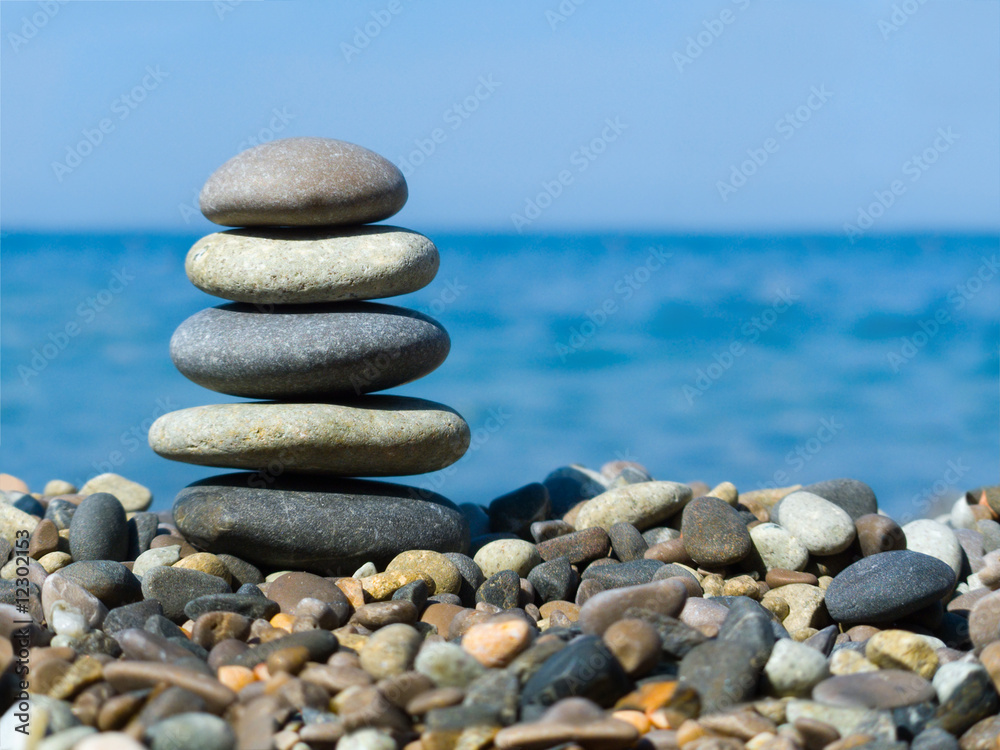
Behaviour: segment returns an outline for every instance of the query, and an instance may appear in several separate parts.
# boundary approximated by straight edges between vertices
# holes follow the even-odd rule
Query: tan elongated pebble
[[[409,571],[422,573],[431,577],[435,583],[435,593],[440,594],[444,593],[455,594],[459,592],[462,581],[461,575],[455,564],[442,553],[430,550],[411,550],[398,554],[386,567],[385,572]]]
[[[219,713],[237,700],[237,694],[213,678],[189,668],[158,662],[128,661],[118,661],[104,665],[104,677],[117,691],[122,692],[150,687],[162,682],[189,690],[203,699],[210,711]]]
[[[0,539],[6,540],[14,548],[17,538],[17,532],[23,530],[32,532],[39,523],[39,519],[11,505],[4,503],[0,503]]]
[[[470,433],[467,423],[455,411],[434,402],[404,397],[369,396],[352,404],[240,403],[195,407],[171,412],[158,418],[149,431],[149,444],[161,457],[200,465],[271,471],[277,465],[287,472],[350,476],[394,476],[425,473],[446,467],[463,456],[469,445]]]
[[[234,230],[208,235],[197,242],[188,252],[185,269],[191,282],[205,293],[233,301],[261,304],[296,304],[385,298],[413,292],[425,286],[434,278],[439,266],[439,254],[431,240],[419,233],[397,227],[378,225],[333,229],[329,228],[298,230],[284,229]]]
[[[364,592],[375,601],[379,601],[387,599],[400,588],[417,580],[425,580],[432,594],[436,593],[434,579],[426,573],[412,570],[406,571],[396,571],[380,573],[372,576],[360,579],[360,583]]]
[[[489,668],[504,667],[531,644],[533,636],[533,630],[522,618],[489,620],[472,626],[463,636],[461,642],[462,648],[473,656],[484,666]]]
[[[761,602],[765,608],[770,609],[768,602],[772,597],[784,600],[790,609],[789,614],[783,619],[783,624],[790,633],[807,627],[822,628],[828,624],[828,616],[824,606],[824,593],[819,587],[801,583],[797,583],[780,587],[765,594]]]
[[[904,669],[912,671],[930,681],[939,666],[939,659],[933,647],[921,636],[907,631],[890,629],[881,631],[872,636],[866,644],[865,655],[867,659],[883,669]]]
[[[151,505],[153,497],[151,491],[145,486],[114,473],[105,473],[94,477],[86,482],[80,490],[80,494],[85,495],[106,492],[114,495],[128,512],[139,511],[145,511]]]
[[[602,493],[584,503],[577,513],[574,526],[579,530],[600,526],[607,532],[615,523],[628,522],[641,531],[654,526],[680,512],[692,497],[691,488],[685,484],[663,481],[650,481],[622,487]]]

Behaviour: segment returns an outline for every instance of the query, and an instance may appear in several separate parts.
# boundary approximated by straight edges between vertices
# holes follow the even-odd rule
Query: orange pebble
[[[651,730],[651,721],[645,714],[639,711],[631,710],[621,710],[612,713],[612,717],[627,723],[635,727],[640,734],[644,734]]]
[[[273,627],[285,630],[290,633],[295,619],[292,615],[285,613],[280,613],[280,612],[270,620],[270,623]]]
[[[342,591],[354,609],[358,609],[371,600],[371,597],[366,597],[364,590],[360,581],[351,577],[339,578],[333,583]]]
[[[233,665],[220,666],[217,672],[217,680],[221,683],[235,692],[239,692],[242,688],[258,679],[252,670],[246,667]]]
[[[269,671],[265,662],[263,662],[253,667],[253,674],[257,680],[265,681],[269,680],[271,676]]]
[[[682,747],[687,744],[702,737],[712,736],[707,730],[695,721],[689,719],[684,721],[677,730],[676,741],[678,745]]]
[[[651,725],[657,729],[677,729],[676,721],[671,721],[672,718],[676,719],[676,714],[667,711],[663,709],[658,709],[646,713]]]

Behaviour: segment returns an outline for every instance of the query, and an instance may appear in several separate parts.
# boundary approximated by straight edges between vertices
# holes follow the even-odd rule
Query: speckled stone
[[[251,398],[295,399],[316,398],[323,400],[350,397],[394,387],[423,377],[445,361],[451,342],[445,329],[430,317],[408,309],[372,302],[346,302],[325,304],[261,307],[257,305],[233,303],[202,310],[184,321],[173,334],[169,350],[174,363],[182,374],[201,386],[227,394]]]
[[[189,280],[202,291],[224,299],[255,304],[303,304],[384,298],[413,292],[425,286],[434,278],[439,266],[439,254],[431,240],[419,233],[397,227],[380,225],[343,228],[233,230],[208,235],[197,242],[188,252],[185,267]]]
[[[180,492],[172,509],[178,528],[199,547],[217,553],[230,553],[250,562],[274,568],[293,568],[326,574],[349,574],[369,560],[381,567],[405,550],[428,549],[444,552],[461,552],[468,547],[468,530],[464,517],[443,497],[395,484],[354,480],[315,480],[282,477],[269,486],[259,475],[233,474],[196,482]]]
[[[428,575],[434,582],[434,594],[457,594],[461,591],[462,577],[456,565],[441,553],[430,550],[410,550],[401,553],[394,558],[385,569],[385,572],[405,571],[413,571]]]
[[[203,595],[189,601],[184,607],[184,613],[190,619],[195,620],[206,613],[219,612],[238,614],[251,619],[265,619],[269,620],[281,611],[279,604],[271,599],[258,595],[234,593],[217,593]]]
[[[641,559],[617,564],[589,565],[581,576],[581,580],[597,580],[605,590],[644,584],[651,582],[653,578],[664,565],[661,561]]]
[[[997,713],[1000,702],[989,674],[983,665],[972,662],[957,661],[944,664],[938,669],[933,678],[933,687],[940,703],[933,724],[944,728],[953,734],[960,735],[981,719]]]
[[[621,618],[624,611],[631,607],[646,609],[670,617],[677,617],[683,609],[688,596],[686,587],[681,581],[672,578],[638,586],[603,591],[592,596],[580,608],[579,624],[584,632],[602,635],[612,623]]]
[[[437,403],[406,397],[368,396],[348,404],[261,403],[251,402],[203,406],[173,411],[158,418],[149,431],[149,442],[154,451],[165,458],[200,465],[261,470],[272,480],[276,473],[291,472],[349,476],[396,476],[425,473],[446,467],[462,457],[470,444],[469,427],[458,413]],[[269,486],[265,478],[253,486]]]
[[[531,570],[527,577],[540,598],[542,602],[571,600],[574,595],[579,581],[578,576],[567,558],[563,557],[542,563]]]
[[[375,679],[383,679],[401,674],[412,669],[414,662],[422,643],[422,637],[414,627],[403,623],[395,623],[377,630],[368,640],[361,651],[360,658],[361,667]]]
[[[630,523],[623,522],[613,525],[608,531],[612,545],[612,549],[616,557],[623,562],[642,559],[649,546],[641,533]]]
[[[806,645],[784,637],[776,642],[764,668],[765,683],[769,693],[778,697],[792,696],[797,697],[808,696],[815,685],[829,676],[829,670],[826,657],[821,653]]]
[[[608,531],[615,523],[628,522],[641,531],[660,524],[682,510],[691,498],[691,488],[687,485],[674,482],[651,481],[626,486],[607,491],[587,501],[576,515],[575,527],[580,530],[599,526]]]
[[[428,642],[421,647],[415,661],[414,670],[427,676],[439,687],[450,687],[465,688],[484,673],[485,669],[473,656],[465,651],[457,644],[440,642],[436,643]]]
[[[871,555],[853,563],[836,576],[827,588],[825,598],[828,611],[835,620],[843,624],[880,623],[896,620],[940,600],[952,590],[955,584],[955,575],[949,566],[936,558],[908,550],[900,550]]]
[[[564,698],[575,696],[587,698],[603,707],[610,707],[631,688],[631,683],[623,668],[611,651],[599,637],[591,635],[578,638],[546,660],[524,685],[521,695],[521,706],[549,706]]]
[[[610,538],[605,530],[599,527],[592,528],[562,535],[537,544],[536,548],[543,561],[548,561],[563,557],[567,558],[571,564],[580,565],[607,556],[611,548]]]
[[[930,519],[918,519],[906,524],[902,528],[906,541],[906,549],[935,557],[949,565],[957,577],[961,572],[964,554],[958,540],[953,530],[941,523]]]
[[[802,571],[809,562],[809,552],[802,543],[798,540],[785,528],[774,523],[761,523],[749,529],[750,536],[761,563],[767,571],[774,569],[782,569],[794,571]]]
[[[834,503],[829,501],[818,495],[803,490],[791,493],[782,499],[776,507],[777,513],[772,513],[772,518],[777,516],[779,524],[790,532],[812,555],[832,555],[846,550],[854,539],[856,534],[854,522],[849,513]]]
[[[865,483],[858,480],[847,478],[840,478],[825,481],[806,486],[800,489],[822,497],[846,511],[854,521],[866,514],[877,513],[878,509],[876,497],[872,489]]]
[[[75,561],[100,560],[110,560],[119,562],[126,559],[128,548],[128,530],[125,510],[116,497],[106,493],[96,493],[87,497],[81,502],[73,516],[69,532],[69,543],[70,551]]]
[[[332,139],[312,137],[299,137],[277,140],[250,148],[227,161],[210,176],[202,189],[199,200],[201,210],[211,222],[229,226],[305,226],[366,224],[386,219],[400,210],[407,199],[406,182],[398,168],[381,156],[358,145]]]
[[[744,559],[750,554],[752,547],[750,533],[738,513],[731,506],[721,499],[705,496],[693,500],[684,508],[681,525],[681,537],[686,552],[697,564],[711,567],[728,565]]]
[[[694,647],[681,660],[678,674],[680,683],[696,690],[701,698],[701,711],[706,714],[723,711],[756,695],[761,668],[753,666],[750,655],[740,644],[722,640],[711,640]]]
[[[145,599],[157,599],[162,605],[165,617],[177,623],[185,622],[188,618],[184,611],[185,605],[193,599],[209,594],[230,593],[230,586],[224,580],[200,571],[163,567],[157,567],[149,571],[142,579],[142,592]]]
[[[520,578],[514,570],[505,569],[497,572],[489,577],[478,589],[475,596],[477,602],[484,602],[503,609],[510,609],[517,606],[520,593]]]

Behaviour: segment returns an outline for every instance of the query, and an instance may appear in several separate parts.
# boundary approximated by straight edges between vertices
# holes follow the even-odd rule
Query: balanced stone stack
[[[394,484],[348,479],[419,474],[440,469],[459,459],[468,448],[470,433],[464,418],[446,406],[416,398],[371,394],[421,378],[442,364],[450,349],[449,335],[437,321],[415,311],[367,301],[413,292],[430,283],[439,268],[438,250],[426,236],[399,227],[369,224],[395,215],[408,198],[402,173],[386,159],[360,146],[324,138],[290,138],[251,148],[228,161],[209,178],[200,195],[201,211],[214,223],[241,228],[206,236],[190,248],[185,272],[195,287],[232,302],[201,311],[182,323],[171,340],[171,358],[181,373],[205,388],[254,401],[182,409],[162,416],[151,428],[148,442],[158,454],[173,460],[249,471],[199,481],[179,493],[173,511],[177,527],[196,545],[211,552],[230,553],[269,568],[296,566],[330,574],[349,573],[366,561],[381,565],[408,548],[463,552],[468,547],[468,526],[461,513],[444,497]]]

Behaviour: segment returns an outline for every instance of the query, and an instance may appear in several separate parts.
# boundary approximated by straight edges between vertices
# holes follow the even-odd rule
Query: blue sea
[[[388,302],[427,311],[452,334],[452,354],[436,372],[394,391],[448,403],[465,416],[473,429],[473,446],[464,459],[445,471],[401,481],[437,491],[457,502],[483,503],[571,462],[597,467],[614,458],[640,461],[659,479],[735,483],[742,491],[847,476],[869,482],[884,508],[896,516],[919,515],[939,496],[998,481],[1000,242],[995,236],[890,236],[866,238],[853,244],[838,236],[524,236],[428,233],[441,251],[441,271],[426,289]],[[220,471],[172,463],[154,455],[145,442],[150,423],[164,411],[233,399],[196,387],[174,369],[167,353],[170,336],[180,322],[203,307],[222,302],[195,289],[184,276],[183,258],[196,236],[144,234],[6,234],[0,245],[0,470],[24,478],[35,490],[54,477],[80,484],[99,472],[116,471],[153,489],[155,509],[167,509],[180,487]]]

